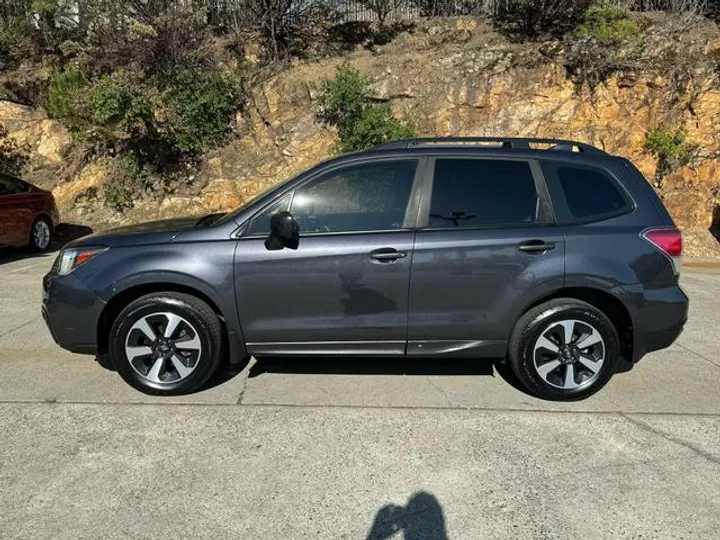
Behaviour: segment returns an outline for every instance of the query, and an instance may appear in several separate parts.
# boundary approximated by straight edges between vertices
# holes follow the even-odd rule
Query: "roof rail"
[[[434,137],[432,138],[416,138],[404,139],[390,142],[374,147],[373,150],[400,149],[405,149],[418,146],[431,145],[460,145],[476,143],[495,143],[502,148],[521,149],[533,149],[531,144],[542,144],[551,145],[547,150],[563,151],[593,154],[606,154],[604,151],[588,144],[570,140],[547,138],[522,138],[500,137]]]

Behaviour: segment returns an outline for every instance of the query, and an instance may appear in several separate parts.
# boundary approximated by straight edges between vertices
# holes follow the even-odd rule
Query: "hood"
[[[147,245],[165,243],[170,241],[183,231],[197,228],[199,223],[205,222],[209,216],[192,216],[151,222],[121,227],[102,232],[91,234],[71,242],[65,247],[76,247],[92,245],[112,247],[127,245]]]

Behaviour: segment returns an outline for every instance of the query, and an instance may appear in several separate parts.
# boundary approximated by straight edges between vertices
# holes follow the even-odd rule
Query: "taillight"
[[[680,273],[682,262],[683,245],[682,234],[680,230],[676,228],[653,228],[643,231],[641,236],[671,259],[676,274]]]

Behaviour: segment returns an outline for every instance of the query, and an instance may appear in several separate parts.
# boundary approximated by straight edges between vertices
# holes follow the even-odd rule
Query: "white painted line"
[[[13,269],[6,272],[4,273],[15,273],[30,269],[39,266],[46,264],[47,264],[47,260],[43,260],[43,261],[30,265],[25,266],[20,268]]]

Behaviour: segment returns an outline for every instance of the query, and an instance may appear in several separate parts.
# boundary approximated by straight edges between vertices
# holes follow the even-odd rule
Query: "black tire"
[[[175,395],[191,393],[202,387],[217,370],[221,363],[224,349],[223,342],[222,326],[216,314],[205,302],[191,295],[173,292],[159,292],[143,296],[132,302],[119,314],[112,326],[109,338],[108,355],[114,367],[126,382],[141,392],[153,395]],[[134,324],[144,317],[154,313],[170,313],[181,317],[189,323],[200,342],[202,348],[191,372],[186,378],[173,382],[154,383],[147,379],[132,366],[125,351],[126,340]]]
[[[39,252],[44,252],[50,249],[53,238],[53,226],[51,221],[45,217],[39,217],[34,221],[30,231],[28,246],[34,251]],[[38,241],[36,234],[36,229],[42,226],[46,227],[47,236],[43,237],[43,241]]]
[[[560,298],[546,302],[527,311],[517,322],[510,338],[508,359],[510,367],[520,382],[531,394],[544,399],[560,401],[570,401],[583,399],[599,391],[610,379],[616,370],[620,359],[619,339],[617,329],[609,318],[601,311],[590,304],[571,298]],[[534,351],[535,343],[552,323],[565,320],[575,320],[589,324],[597,330],[602,338],[605,357],[602,365],[593,380],[582,366],[580,377],[588,377],[585,384],[581,379],[579,388],[567,389],[554,386],[542,378],[535,366]]]

